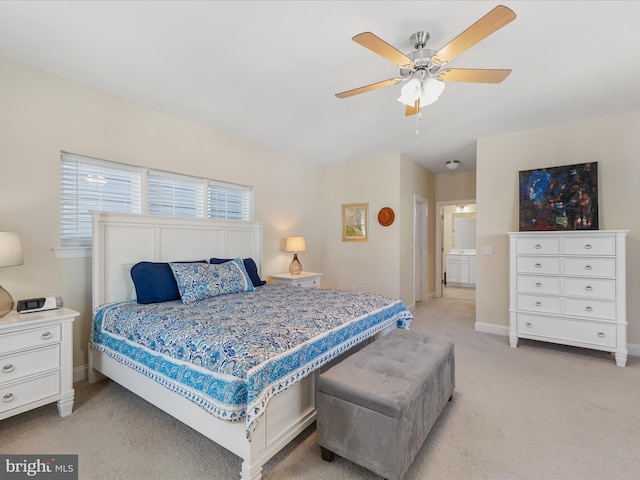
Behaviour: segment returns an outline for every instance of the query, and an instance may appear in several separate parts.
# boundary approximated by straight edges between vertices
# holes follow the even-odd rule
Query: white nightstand
[[[80,313],[67,308],[22,314],[12,312],[0,319],[0,420],[56,401],[60,417],[71,415],[74,401],[73,376],[73,321]]]
[[[272,283],[283,284],[305,287],[314,287],[321,288],[321,273],[307,272],[303,272],[297,275],[294,275],[287,273],[272,275],[270,277]]]

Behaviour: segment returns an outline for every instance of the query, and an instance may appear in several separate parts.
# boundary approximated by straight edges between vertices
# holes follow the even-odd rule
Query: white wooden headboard
[[[134,298],[135,292],[130,273],[131,266],[141,261],[167,262],[171,261],[208,260],[213,257],[224,258],[253,257],[260,273],[262,264],[262,235],[263,225],[259,222],[249,222],[152,216],[103,212],[93,212],[93,244],[92,303],[94,309],[106,303]]]

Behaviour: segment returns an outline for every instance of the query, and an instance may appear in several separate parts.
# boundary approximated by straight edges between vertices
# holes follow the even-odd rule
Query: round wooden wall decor
[[[379,211],[378,216],[378,220],[381,226],[389,226],[394,223],[395,218],[395,214],[392,209],[388,207],[384,207]]]

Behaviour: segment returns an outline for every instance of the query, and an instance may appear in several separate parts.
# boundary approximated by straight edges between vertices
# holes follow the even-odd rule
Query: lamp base
[[[0,288],[0,319],[6,315],[13,309],[14,303],[13,299],[9,293],[9,292],[5,290],[1,285]]]
[[[298,253],[294,253],[294,256],[292,261],[289,266],[289,270],[290,274],[295,275],[299,275],[302,271],[302,265],[298,259],[297,254]]]

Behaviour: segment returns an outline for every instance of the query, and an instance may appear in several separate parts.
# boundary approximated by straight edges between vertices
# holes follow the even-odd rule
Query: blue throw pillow
[[[256,287],[266,284],[266,281],[262,281],[258,273],[257,266],[255,262],[251,257],[243,259],[244,266],[255,288]],[[227,262],[233,260],[231,259],[211,258],[210,261],[211,264],[219,264]]]
[[[158,303],[180,299],[180,293],[172,270],[168,262],[152,262],[144,261],[138,263],[132,267],[130,272],[136,291],[137,302],[143,304]],[[196,262],[206,264],[206,260],[201,260]]]
[[[247,274],[242,260],[238,258],[221,264],[181,263],[170,263],[180,294],[181,299],[185,304],[220,295],[254,291],[254,287]]]

